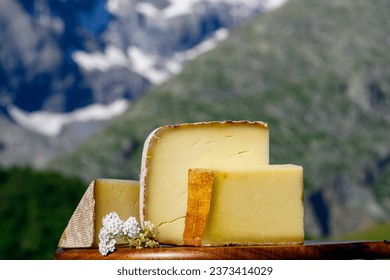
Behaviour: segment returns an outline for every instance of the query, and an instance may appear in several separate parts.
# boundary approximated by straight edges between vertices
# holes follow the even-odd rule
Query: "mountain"
[[[307,235],[313,237],[335,235],[364,228],[381,221],[388,220],[390,216],[390,147],[388,143],[390,123],[389,99],[390,95],[390,60],[388,35],[390,30],[390,2],[382,0],[367,1],[353,0],[291,0],[280,9],[267,13],[248,24],[231,32],[230,36],[213,50],[186,64],[181,73],[134,100],[124,114],[116,118],[101,132],[96,135],[71,155],[51,163],[52,167],[65,173],[81,176],[87,181],[97,177],[138,178],[142,148],[145,138],[155,128],[161,125],[199,121],[241,119],[266,121],[270,124],[271,163],[291,163],[303,165],[305,176],[305,223]]]
[[[11,104],[26,112],[32,112],[42,110],[52,112],[67,112],[95,103],[108,104],[120,98],[131,99],[140,94],[151,84],[161,83],[171,75],[180,71],[181,63],[197,55],[197,47],[216,36],[225,37],[226,29],[241,25],[268,8],[272,8],[278,1],[252,0],[187,1],[161,0],[156,1],[134,0],[88,0],[52,1],[44,0],[30,1],[22,0],[16,1],[6,0],[1,2],[0,10],[1,26],[1,74],[2,106],[6,107]]]
[[[78,0],[59,1],[38,0],[5,0],[0,3],[0,119],[8,135],[0,135],[2,146],[0,161],[4,166],[25,163],[35,166],[42,166],[54,157],[71,151],[86,139],[104,127],[108,120],[122,113],[127,106],[127,102],[141,95],[150,87],[160,84],[181,71],[183,64],[212,49],[228,36],[229,30],[246,23],[263,12],[280,7],[286,0],[194,0],[188,1],[166,0]],[[38,147],[24,141],[27,153],[13,156],[18,148],[16,144],[31,137],[43,140],[36,143]],[[15,142],[8,140],[17,138],[22,139]],[[30,131],[43,135],[31,135]],[[17,126],[24,128],[29,131],[20,130]]]

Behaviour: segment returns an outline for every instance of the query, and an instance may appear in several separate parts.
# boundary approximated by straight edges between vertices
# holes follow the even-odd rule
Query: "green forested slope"
[[[38,172],[34,171],[29,168],[16,168],[4,169],[0,167],[0,215],[1,219],[0,224],[0,259],[54,259],[54,255],[59,239],[80,199],[86,188],[85,184],[78,179],[65,177],[61,174],[50,172]]]

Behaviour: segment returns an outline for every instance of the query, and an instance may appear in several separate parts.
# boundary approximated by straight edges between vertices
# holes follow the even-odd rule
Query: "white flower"
[[[123,226],[123,222],[120,218],[118,214],[115,212],[111,212],[105,216],[102,221],[103,223],[103,228],[105,228],[108,233],[108,235],[115,236],[120,235],[122,231]]]
[[[100,231],[99,234],[99,251],[102,255],[106,256],[109,253],[114,251],[116,242],[115,237],[121,234],[122,232],[123,226],[123,222],[120,218],[118,214],[114,212],[112,212],[108,214],[102,219],[103,226]]]
[[[111,237],[107,229],[103,227],[103,229],[102,227],[99,233],[99,240],[102,241],[106,242],[108,240],[112,238],[112,235]]]
[[[147,221],[145,223],[145,229],[142,229],[138,223],[135,217],[130,217],[125,221],[121,220],[119,216],[116,212],[111,212],[102,218],[103,227],[100,229],[99,236],[99,251],[102,255],[106,256],[107,255],[115,250],[116,238],[120,238],[128,242],[130,247],[142,248],[147,247],[158,247],[159,243],[155,239],[158,233],[158,229],[151,223]]]
[[[107,253],[113,252],[115,249],[116,240],[114,239],[110,239],[108,240],[100,241],[99,246],[99,252],[103,255],[105,256],[109,254]]]
[[[129,217],[124,223],[122,229],[122,234],[131,238],[137,238],[141,231],[141,229],[135,217]]]

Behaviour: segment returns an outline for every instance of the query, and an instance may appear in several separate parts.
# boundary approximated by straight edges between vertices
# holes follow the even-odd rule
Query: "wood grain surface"
[[[318,241],[312,242],[308,241],[301,245],[256,246],[205,247],[189,247],[171,246],[149,249],[134,249],[123,247],[116,248],[116,251],[106,256],[102,256],[99,252],[97,248],[71,248],[73,249],[57,248],[54,257],[58,260],[165,260],[245,260],[278,259],[285,260],[292,259],[296,260],[303,259],[314,259],[321,260],[334,259],[338,260],[345,259],[390,259],[390,241],[362,241],[322,242]]]

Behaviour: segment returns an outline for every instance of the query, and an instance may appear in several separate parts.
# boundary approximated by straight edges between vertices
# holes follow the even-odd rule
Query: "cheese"
[[[139,181],[106,179],[98,179],[95,184],[95,199],[96,203],[95,212],[96,217],[95,222],[95,237],[94,244],[97,246],[99,242],[98,234],[103,225],[102,220],[104,216],[111,212],[116,212],[122,220],[127,220],[130,216],[134,216],[139,223]],[[117,243],[118,245],[124,242],[118,239]]]
[[[192,205],[197,200],[206,200],[211,204],[201,207],[187,209],[187,217],[196,216],[199,221],[207,220],[208,222],[195,225],[196,230],[191,230],[195,221],[190,219],[185,221],[184,245],[204,246],[209,245],[228,245],[233,244],[248,245],[271,244],[298,244],[303,243],[304,235],[303,219],[304,215],[303,202],[303,170],[301,166],[293,165],[271,165],[252,168],[238,168],[219,170],[200,170],[195,169],[189,171],[189,189],[198,188],[212,189],[211,195],[207,194],[202,196],[193,192],[188,196],[188,205]],[[204,186],[199,186],[200,182],[204,182]]]
[[[147,219],[159,227],[158,241],[162,243],[179,245],[183,243],[184,224],[187,207],[188,168],[211,168],[261,165],[269,163],[269,133],[267,125],[262,122],[236,121],[238,122],[216,122],[185,124],[174,126],[166,126],[158,128],[149,135],[145,142],[142,158],[140,181],[140,219],[142,224]]]
[[[95,206],[94,191],[95,181],[92,181],[86,190],[74,212],[71,217],[58,243],[58,247],[67,248],[85,248],[92,247],[94,242],[94,237],[95,231],[94,227],[95,213]]]
[[[59,242],[58,247],[69,248],[82,248],[97,247],[99,242],[98,235],[102,225],[102,218],[110,212],[117,212],[121,219],[126,219],[131,216],[136,217],[139,221],[139,182],[130,180],[102,179],[98,179],[91,182],[85,193],[81,199],[61,237]]]

